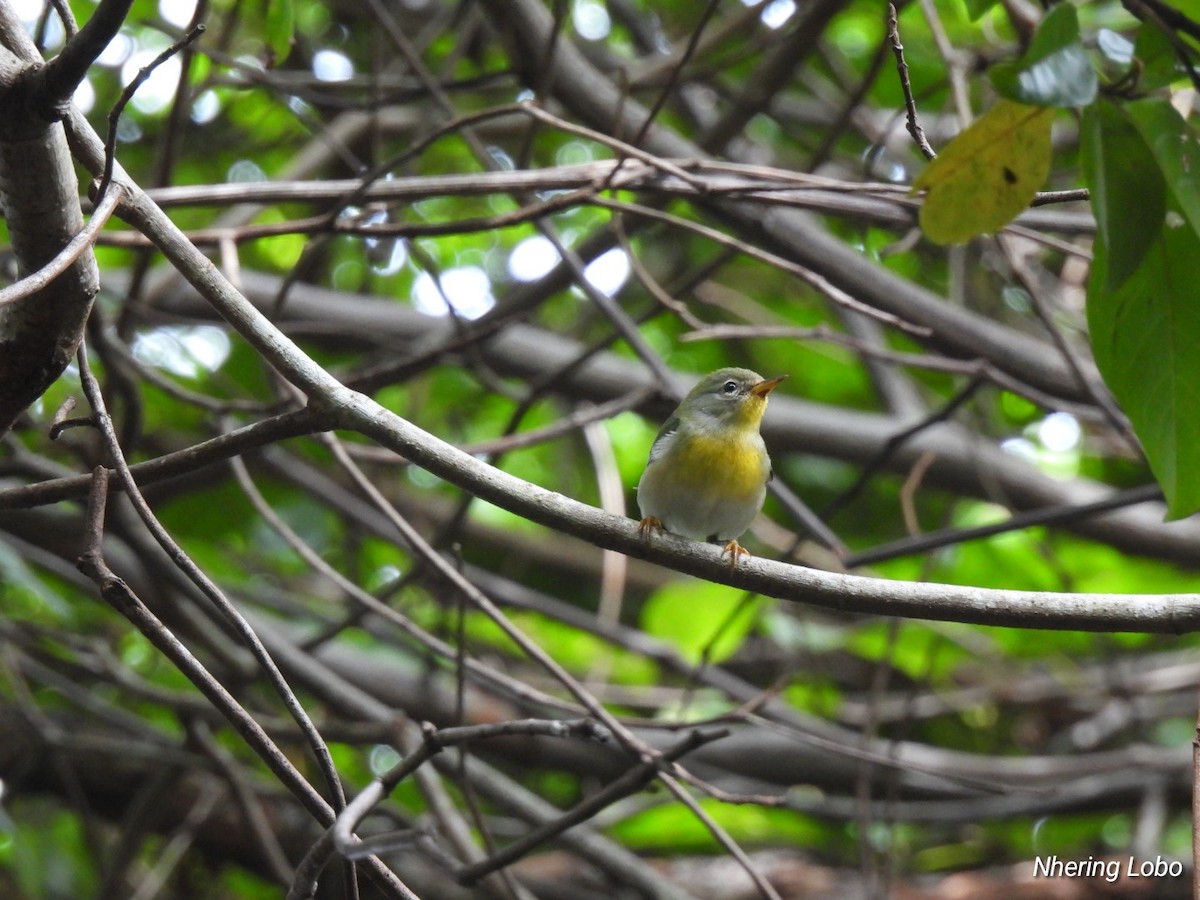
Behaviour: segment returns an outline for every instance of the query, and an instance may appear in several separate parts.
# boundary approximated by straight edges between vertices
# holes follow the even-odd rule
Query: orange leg
[[[730,539],[724,546],[722,555],[729,554],[729,562],[730,568],[736,568],[739,557],[743,555],[748,556],[752,555],[747,550],[740,545],[736,539]]]
[[[647,516],[640,520],[638,528],[640,536],[643,540],[648,542],[652,531],[656,531],[660,533],[664,531],[664,526],[662,522],[658,517],[652,516]]]

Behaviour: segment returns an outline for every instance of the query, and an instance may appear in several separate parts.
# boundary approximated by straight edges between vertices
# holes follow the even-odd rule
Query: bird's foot
[[[722,555],[729,554],[729,565],[731,569],[737,567],[740,556],[751,556],[750,552],[741,546],[736,539],[731,539],[725,543]]]
[[[665,529],[662,521],[658,517],[652,516],[646,516],[640,520],[638,528],[641,537],[643,541],[649,542],[651,532],[655,532],[662,533]]]

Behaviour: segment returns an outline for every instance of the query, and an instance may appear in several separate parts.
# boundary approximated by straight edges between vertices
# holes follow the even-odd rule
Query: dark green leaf
[[[1069,3],[1059,3],[1050,9],[1039,24],[1022,61],[1026,65],[1035,63],[1050,57],[1056,53],[1080,43],[1080,34],[1076,9]]]
[[[1156,99],[1130,103],[1124,109],[1099,101],[1084,119],[1084,162],[1098,226],[1088,297],[1088,315],[1095,358],[1110,388],[1124,407],[1145,450],[1148,461],[1167,498],[1169,515],[1178,518],[1200,509],[1200,377],[1200,306],[1193,295],[1200,280],[1200,200],[1193,171],[1200,170],[1200,144],[1168,102]]]
[[[1165,214],[1165,184],[1148,146],[1123,111],[1103,99],[1090,107],[1084,114],[1082,147],[1085,178],[1089,188],[1100,243],[1104,246],[1105,266],[1093,264],[1091,281],[1106,291],[1115,289],[1136,270],[1162,224]]]
[[[1191,296],[1200,280],[1200,238],[1188,227],[1166,227],[1156,233],[1139,269],[1116,290],[1101,289],[1094,275],[1089,287],[1088,316],[1095,357],[1106,381],[1126,411],[1145,450],[1150,465],[1167,499],[1170,518],[1180,518],[1200,509],[1200,392],[1200,307]],[[1098,241],[1096,257],[1099,263],[1104,255]]]
[[[1178,61],[1175,50],[1166,34],[1159,28],[1150,23],[1143,23],[1138,30],[1134,50],[1134,56],[1140,68],[1137,84],[1139,90],[1152,91],[1171,83],[1180,75]]]
[[[1098,79],[1086,50],[1081,42],[1076,12],[1069,3],[1060,3],[1045,16],[1024,56],[1018,62],[995,65],[990,73],[993,84],[1002,95],[1017,102],[1036,106],[1072,107],[1085,106],[1094,99],[1098,86]]]
[[[1144,140],[1163,179],[1167,194],[1187,219],[1193,231],[1200,235],[1200,142],[1171,104],[1164,99],[1154,98],[1126,104],[1125,111]]]

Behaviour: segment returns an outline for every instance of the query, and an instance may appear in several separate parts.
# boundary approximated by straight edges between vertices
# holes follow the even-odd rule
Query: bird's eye
[[[738,389],[738,385],[735,381],[731,380],[724,383],[723,388],[723,392],[727,395],[731,395],[736,393]]]

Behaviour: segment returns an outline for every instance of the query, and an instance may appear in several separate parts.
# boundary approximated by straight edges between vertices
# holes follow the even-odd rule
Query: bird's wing
[[[677,416],[673,415],[664,422],[652,445],[649,456],[649,462],[654,462],[665,452],[673,437],[680,427],[680,422]]]

